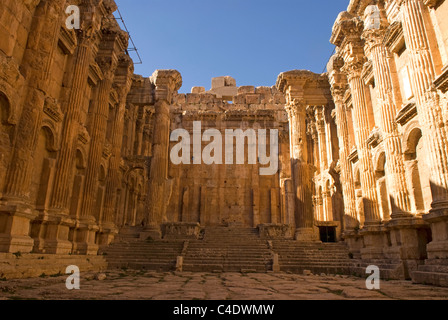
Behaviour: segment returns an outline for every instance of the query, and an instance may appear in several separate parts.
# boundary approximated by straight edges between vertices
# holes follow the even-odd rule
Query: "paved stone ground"
[[[81,279],[81,289],[69,291],[65,286],[66,276],[60,276],[30,279],[0,281],[0,300],[17,299],[74,300],[141,300],[254,300],[329,300],[348,299],[352,300],[399,299],[425,300],[429,299],[448,300],[448,288],[441,288],[414,284],[406,281],[381,281],[381,291],[370,291],[366,289],[364,279],[345,276],[311,275],[307,276],[283,273],[251,274],[229,273],[161,273],[147,272],[119,271],[106,273],[107,279],[100,281],[94,273],[84,275]]]

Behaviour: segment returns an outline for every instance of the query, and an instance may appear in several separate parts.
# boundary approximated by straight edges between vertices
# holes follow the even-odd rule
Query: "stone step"
[[[190,272],[213,272],[217,271],[226,272],[241,272],[245,270],[252,270],[256,272],[266,272],[270,270],[270,266],[250,265],[233,265],[229,264],[225,265],[217,264],[206,264],[198,265],[184,264],[183,271]]]
[[[412,272],[412,281],[415,283],[445,287],[448,287],[448,273],[443,272],[443,273],[419,271]]]

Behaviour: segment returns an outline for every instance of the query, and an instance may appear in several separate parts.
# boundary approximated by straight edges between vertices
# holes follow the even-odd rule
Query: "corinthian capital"
[[[155,97],[156,101],[163,100],[168,101],[166,102],[171,103],[172,98],[174,93],[175,93],[181,88],[182,84],[182,79],[181,75],[178,71],[174,70],[156,70],[151,77],[151,81],[156,87],[155,93]]]
[[[374,5],[370,5],[365,9],[364,16],[365,25],[364,30],[362,34],[362,39],[364,39],[366,43],[366,49],[370,50],[376,46],[382,45],[384,39],[387,33],[387,29],[389,25],[384,8],[383,6]]]

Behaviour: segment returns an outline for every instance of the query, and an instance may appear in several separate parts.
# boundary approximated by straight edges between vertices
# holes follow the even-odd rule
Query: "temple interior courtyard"
[[[448,283],[448,31],[448,0],[349,0],[347,10],[336,15],[333,30],[328,30],[329,40],[336,48],[322,75],[305,70],[280,70],[271,87],[237,86],[238,78],[216,75],[209,88],[194,86],[188,94],[179,93],[183,76],[176,70],[155,70],[150,78],[136,74],[128,51],[129,37],[113,16],[118,7],[113,0],[2,0],[0,7],[0,281],[0,298],[46,294],[19,289],[27,281],[53,281],[66,273],[67,266],[77,265],[82,273],[108,273],[108,279],[127,280],[120,273],[133,271],[129,279],[140,273],[147,283],[217,283],[237,282],[237,274],[248,282],[261,281],[264,289],[252,289],[252,296],[301,299],[320,286],[323,298],[416,298],[420,297],[447,298]],[[366,278],[366,267],[377,266],[383,280],[394,280],[380,293],[346,289]],[[66,9],[71,4],[79,7],[82,18],[80,28],[68,29]],[[300,292],[285,291],[289,280],[307,282],[308,288]],[[241,291],[229,291],[223,286],[214,298],[242,298]],[[198,295],[183,295],[188,298],[212,299],[213,291]],[[148,298],[173,298],[161,289]],[[228,132],[233,132],[236,145],[229,145]],[[186,132],[182,137],[172,137],[175,132]],[[132,291],[120,295],[132,299]],[[47,297],[60,297],[47,291]]]

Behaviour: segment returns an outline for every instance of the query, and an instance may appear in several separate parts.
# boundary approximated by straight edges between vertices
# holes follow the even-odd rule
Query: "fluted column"
[[[366,39],[367,54],[372,62],[375,79],[377,86],[377,100],[380,117],[380,121],[379,126],[383,134],[383,140],[385,151],[386,160],[387,184],[390,191],[389,197],[391,201],[392,212],[391,219],[406,216],[410,216],[411,206],[406,180],[404,161],[402,153],[402,149],[401,140],[395,118],[397,108],[395,104],[393,95],[394,91],[389,62],[387,55],[387,50],[382,43],[386,31],[385,27],[380,29],[367,29],[362,36]]]
[[[402,18],[403,31],[407,48],[409,52],[411,84],[415,97],[418,114],[428,158],[428,165],[430,172],[430,183],[433,200],[429,214],[423,216],[423,219],[431,224],[432,234],[432,242],[427,245],[428,259],[444,259],[448,261],[448,153],[447,132],[443,120],[442,106],[437,93],[433,86],[436,75],[433,59],[431,55],[430,46],[423,14],[427,13],[427,9],[421,0],[400,0],[400,7]]]
[[[100,81],[94,95],[93,113],[90,125],[90,131],[91,139],[88,160],[89,164],[86,169],[85,179],[80,214],[76,232],[76,237],[77,241],[74,245],[74,251],[79,254],[96,254],[98,247],[95,241],[95,234],[98,230],[98,221],[100,212],[95,212],[95,204],[97,199],[98,189],[98,181],[103,154],[109,109],[109,99],[113,81],[113,71],[106,74],[104,79]]]
[[[315,111],[316,122],[316,126],[318,141],[319,155],[321,171],[322,171],[328,168],[328,160],[326,138],[326,129],[325,116],[324,111],[325,113],[325,108],[321,106],[317,107]]]
[[[88,75],[91,58],[91,46],[90,39],[86,38],[82,38],[76,52],[73,64],[74,66],[72,83],[66,108],[66,112],[61,139],[61,149],[58,155],[57,164],[51,203],[51,208],[61,210],[68,210],[70,203],[70,192],[72,183],[73,169],[76,157],[78,135],[81,123],[81,113],[84,108],[85,94],[88,84]]]
[[[172,96],[181,86],[182,82],[180,74],[176,71],[172,70],[157,70],[153,75],[151,80],[156,87],[155,92],[155,118],[154,125],[153,150],[150,168],[150,175],[148,183],[148,193],[146,199],[146,209],[145,230],[141,235],[144,241],[147,237],[155,238],[160,238],[161,234],[161,224],[165,221],[166,210],[171,194],[171,182],[168,178],[169,156],[170,132],[170,105],[172,100]]]
[[[341,174],[341,180],[343,192],[344,204],[344,225],[347,230],[352,230],[360,224],[357,218],[356,205],[356,200],[353,175],[351,165],[349,158],[350,152],[350,143],[348,125],[348,121],[344,103],[343,101],[343,97],[347,89],[345,86],[340,87],[336,86],[333,86],[333,96],[336,108],[336,120],[338,131]]]
[[[368,119],[368,108],[366,96],[366,87],[361,77],[362,63],[350,63],[347,65],[349,86],[351,90],[353,103],[353,113],[356,127],[355,134],[358,150],[358,155],[360,163],[360,177],[364,201],[365,225],[380,224],[380,216],[377,197],[374,169],[371,155],[368,148],[367,141],[370,133],[369,129],[370,127]]]
[[[122,149],[123,139],[124,121],[127,97],[131,87],[131,77],[133,69],[133,64],[128,56],[121,56],[119,68],[122,77],[122,81],[116,82],[116,90],[119,96],[119,100],[114,115],[110,137],[111,149],[111,156],[108,176],[106,179],[106,192],[102,220],[101,222],[102,226],[111,229],[115,229],[115,224],[116,196],[117,190],[120,186],[120,166],[122,159]]]
[[[306,114],[306,105],[295,99],[287,108],[290,121],[292,157],[292,171],[296,194],[296,236],[297,240],[313,240],[313,232],[314,220],[312,206],[311,173],[311,169],[308,163],[308,156]]]
[[[421,121],[423,137],[428,151],[428,155],[432,195],[433,195],[432,211],[436,211],[440,209],[448,210],[448,154],[447,133],[444,127],[442,110],[437,93],[432,88],[433,82],[436,76],[435,69],[431,55],[429,42],[425,27],[425,23],[423,15],[427,10],[421,0],[401,0],[401,9],[403,30],[410,59],[411,83],[416,100],[419,119]]]

